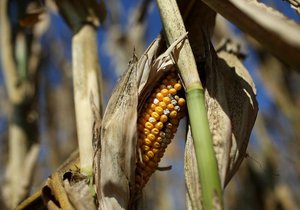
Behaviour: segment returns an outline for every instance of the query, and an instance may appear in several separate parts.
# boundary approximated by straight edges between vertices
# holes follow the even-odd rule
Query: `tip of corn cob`
[[[174,73],[171,73],[164,78],[159,85],[153,89],[153,92],[146,101],[138,118],[138,151],[136,167],[135,186],[137,193],[141,191],[148,181],[151,175],[157,168],[160,161],[164,154],[166,147],[171,141],[173,139],[178,127],[180,119],[185,115],[184,106],[185,108],[185,100],[182,96],[182,86],[178,76]]]

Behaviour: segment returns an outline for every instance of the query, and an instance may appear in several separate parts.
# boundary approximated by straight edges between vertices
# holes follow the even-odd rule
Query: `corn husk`
[[[258,110],[258,105],[256,101],[256,90],[251,77],[246,69],[236,56],[225,52],[220,52],[217,56],[212,46],[208,46],[210,55],[206,61],[205,74],[205,99],[208,118],[210,130],[212,134],[214,150],[216,155],[222,188],[224,188],[238,168],[246,154],[246,150],[251,132],[255,121]],[[202,209],[201,204],[201,194],[198,176],[197,166],[192,137],[189,128],[187,139],[185,154],[185,173],[187,189],[187,209]]]
[[[98,195],[99,209],[105,210],[108,209],[127,209],[132,201],[130,196],[134,194],[136,151],[137,134],[136,127],[138,112],[138,107],[141,107],[145,99],[151,91],[156,82],[160,79],[162,75],[174,68],[176,58],[180,49],[180,43],[186,38],[186,33],[173,44],[169,47],[167,51],[159,55],[164,45],[162,38],[158,37],[150,46],[139,60],[134,56],[129,64],[128,69],[119,81],[109,101],[103,118],[101,130],[101,142],[96,149],[96,153],[94,161],[95,169],[95,178],[96,190]]]

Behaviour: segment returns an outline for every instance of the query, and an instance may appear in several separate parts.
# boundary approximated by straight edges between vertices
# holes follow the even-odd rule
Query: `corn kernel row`
[[[154,89],[153,93],[146,102],[138,119],[138,145],[139,153],[136,168],[136,178],[135,185],[138,193],[143,188],[148,181],[151,175],[156,169],[160,161],[164,154],[166,148],[173,138],[178,126],[180,120],[185,114],[184,107],[185,109],[185,99],[179,96],[182,91],[182,86],[178,77],[175,73],[171,73],[166,78],[162,80],[160,85]]]

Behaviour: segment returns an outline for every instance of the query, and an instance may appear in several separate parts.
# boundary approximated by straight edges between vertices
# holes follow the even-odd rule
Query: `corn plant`
[[[118,1],[71,0],[56,0],[48,4],[38,3],[43,8],[30,14],[30,3],[24,3],[16,34],[10,33],[16,26],[10,25],[9,13],[9,1],[2,0],[1,5],[1,28],[4,32],[1,41],[4,53],[1,53],[9,101],[13,108],[13,116],[9,125],[10,131],[10,159],[6,184],[2,192],[4,200],[11,197],[11,202],[5,202],[7,208],[28,209],[40,208],[57,209],[145,209],[148,197],[147,192],[158,171],[172,170],[170,166],[165,167],[160,164],[166,152],[174,142],[176,132],[181,129],[184,133],[184,157],[185,199],[187,209],[226,209],[226,196],[225,189],[239,169],[244,158],[248,156],[247,152],[248,142],[258,114],[257,91],[253,80],[243,63],[244,55],[234,41],[222,38],[228,35],[238,38],[220,26],[226,25],[218,23],[220,14],[253,38],[259,45],[299,72],[300,67],[299,52],[300,52],[299,25],[264,4],[253,1],[215,0],[191,1],[171,0],[143,1],[132,14],[129,30],[123,33],[116,19],[121,18],[114,12]],[[32,42],[25,30],[36,29],[41,21],[39,17],[51,10],[59,13],[71,31],[72,58],[71,71],[72,84],[68,95],[73,95],[74,109],[74,126],[78,148],[59,168],[55,170],[35,193],[28,197],[33,169],[38,160],[39,143],[36,132],[30,132],[37,129],[37,118],[30,118],[36,109],[35,87],[40,87],[37,78],[38,65],[28,58],[37,56],[40,51],[30,50],[42,35],[36,31]],[[108,31],[109,37],[106,41],[107,53],[113,55],[117,70],[115,72],[121,75],[108,99],[104,109],[104,91],[106,82],[101,75],[105,70],[98,59],[98,54],[103,48],[98,49],[98,28]],[[145,34],[145,15],[152,4],[156,4],[163,27],[157,37],[143,50],[143,38]],[[277,92],[290,92],[280,87],[273,92],[289,119],[298,122],[286,105],[290,103],[294,113],[298,112],[291,101],[284,103],[283,96]],[[264,152],[271,148],[263,120],[259,114],[256,131],[265,139]],[[271,167],[275,168],[276,162],[270,152],[266,152]],[[249,166],[246,171],[255,179],[258,175],[257,171]],[[286,208],[295,206],[292,199],[286,204],[282,199],[280,204]],[[152,196],[164,203],[168,203],[153,191]],[[288,1],[297,12],[300,6],[293,1]],[[25,182],[20,182],[18,174],[25,173]],[[272,91],[276,85],[265,80]],[[186,128],[180,128],[180,122],[186,120]],[[30,124],[34,126],[34,130],[27,130]],[[22,170],[22,165],[27,166],[27,170]],[[21,144],[16,143],[21,138]],[[137,46],[134,51],[134,42]]]

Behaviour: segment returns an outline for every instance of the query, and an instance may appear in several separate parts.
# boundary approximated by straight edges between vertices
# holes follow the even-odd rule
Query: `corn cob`
[[[182,88],[179,78],[175,73],[171,73],[166,78],[161,81],[162,84],[157,86],[152,94],[143,106],[142,111],[139,115],[138,120],[138,151],[136,167],[136,177],[135,179],[136,193],[139,193],[148,181],[151,175],[157,168],[159,162],[163,156],[166,148],[173,138],[178,126],[180,119],[185,115],[185,99],[179,96]]]

